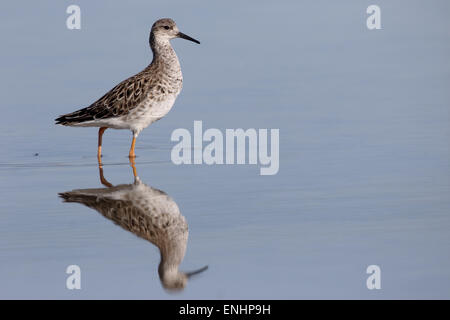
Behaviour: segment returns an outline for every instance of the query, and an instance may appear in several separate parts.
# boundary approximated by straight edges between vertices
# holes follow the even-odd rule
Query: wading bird
[[[66,202],[79,203],[97,211],[106,218],[128,231],[158,247],[160,252],[160,262],[158,268],[158,274],[162,285],[166,290],[178,291],[184,288],[191,277],[206,270],[207,266],[191,272],[184,272],[179,270],[179,266],[183,260],[186,250],[188,238],[188,225],[186,219],[181,213],[175,201],[164,192],[146,185],[138,178],[134,162],[131,163],[135,179],[133,184],[125,184],[114,186],[103,177],[103,167],[99,165],[100,181],[107,188],[79,189],[58,194]]]
[[[129,155],[130,159],[135,157],[135,147],[136,139],[140,132],[152,123],[162,118],[169,112],[182,88],[182,74],[178,58],[170,43],[170,39],[179,38],[187,39],[199,44],[198,40],[190,37],[179,31],[177,26],[172,19],[165,18],[157,21],[152,26],[149,39],[151,49],[153,53],[153,59],[150,65],[137,74],[121,82],[102,97],[88,107],[61,116],[55,120],[57,124],[78,127],[99,127],[98,138],[98,158],[100,163],[101,156],[102,136],[107,128],[122,129],[128,129],[132,131],[133,136]]]

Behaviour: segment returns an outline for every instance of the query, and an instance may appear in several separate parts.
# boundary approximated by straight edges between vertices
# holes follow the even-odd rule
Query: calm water
[[[214,3],[207,2],[131,1],[121,4],[81,1],[82,30],[68,30],[65,25],[67,1],[12,2],[3,4],[0,13],[1,56],[0,179],[0,298],[187,298],[450,298],[450,150],[449,146],[450,130],[450,26],[448,1],[376,1],[382,11],[382,30],[369,31],[365,26],[366,10],[371,1],[307,1]],[[208,265],[209,269],[189,280],[184,290],[172,295],[163,288],[158,275],[159,251],[155,246],[118,226],[95,210],[78,203],[64,203],[57,194],[75,189],[102,188],[96,158],[96,130],[53,126],[54,117],[88,105],[120,81],[145,67],[152,57],[147,44],[149,28],[155,19],[166,16],[174,18],[182,31],[202,41],[200,46],[180,39],[172,40],[181,62],[185,79],[183,92],[167,117],[143,131],[138,138],[136,168],[143,183],[170,195],[189,225],[189,238],[181,270],[188,271]],[[204,128],[280,128],[280,170],[276,176],[260,176],[258,165],[175,165],[170,161],[171,134],[177,127],[192,130],[194,120],[202,120]],[[131,135],[128,131],[106,131],[104,138],[104,175],[113,185],[132,184],[134,180],[127,156]],[[66,266],[79,265],[82,272],[82,290],[66,290]],[[366,267],[373,264],[381,266],[381,290],[366,289]]]

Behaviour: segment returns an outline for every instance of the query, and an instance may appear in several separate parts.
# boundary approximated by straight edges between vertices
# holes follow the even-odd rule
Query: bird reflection
[[[190,277],[206,270],[207,266],[191,272],[178,271],[185,254],[188,237],[188,226],[185,217],[181,215],[179,208],[172,198],[162,191],[151,187],[142,182],[137,174],[134,161],[132,159],[130,163],[133,170],[134,178],[134,183],[114,186],[104,178],[102,166],[99,162],[99,174],[101,183],[107,188],[78,189],[68,192],[58,193],[65,202],[74,202],[83,204],[97,211],[124,229],[150,242],[159,248],[160,254],[160,262],[158,268],[158,273],[162,286],[169,291],[178,291],[184,289]]]

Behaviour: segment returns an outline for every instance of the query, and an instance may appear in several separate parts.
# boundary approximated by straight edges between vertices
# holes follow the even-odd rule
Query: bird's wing
[[[56,119],[57,124],[77,123],[99,119],[111,118],[125,115],[140,104],[144,99],[150,95],[156,95],[159,93],[161,86],[159,86],[156,78],[149,76],[149,70],[145,70],[121,82],[99,99],[88,107],[76,111],[62,116]]]
[[[97,211],[105,217],[124,229],[133,233],[140,237],[145,239],[158,246],[159,241],[157,237],[163,237],[169,240],[175,238],[180,234],[187,237],[188,230],[188,226],[184,217],[179,213],[179,209],[174,202],[167,194],[162,191],[148,187],[145,192],[144,196],[150,197],[146,206],[139,205],[133,198],[138,195],[133,185],[120,185],[112,188],[82,189],[59,193],[59,195],[65,202],[82,204]],[[176,214],[172,214],[171,210],[175,209]],[[116,194],[122,192],[122,197]]]

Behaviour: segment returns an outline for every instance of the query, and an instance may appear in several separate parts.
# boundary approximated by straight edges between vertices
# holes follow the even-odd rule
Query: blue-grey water
[[[66,29],[66,8],[74,1],[11,1],[2,3],[0,13],[0,152],[0,298],[64,299],[95,298],[186,299],[275,298],[352,298],[365,299],[396,298],[450,298],[450,113],[450,3],[446,1],[226,1],[128,1],[123,2],[97,1],[75,1],[81,7],[81,30]],[[144,68],[151,60],[147,34],[153,22],[160,17],[173,17],[182,31],[202,41],[201,46],[179,39],[172,40],[184,73],[184,89],[169,115],[143,131],[137,140],[136,168],[142,182],[173,197],[189,226],[189,239],[181,270],[192,270],[208,264],[209,269],[190,280],[184,290],[175,294],[164,291],[158,276],[159,253],[157,247],[112,223],[96,211],[80,204],[62,202],[57,193],[78,189],[101,187],[96,159],[97,129],[54,126],[53,118],[90,104],[120,81]],[[202,120],[204,129],[276,128],[280,130],[280,171],[274,176],[260,176],[258,165],[176,165],[171,162],[171,133],[178,128],[193,130],[194,120]],[[103,146],[104,175],[113,185],[134,183],[127,157],[131,132],[106,130]],[[66,289],[66,267],[75,264],[81,267],[81,290]],[[372,4],[380,5],[382,30],[368,30],[366,8]],[[368,290],[366,269],[370,264],[381,267],[381,290]]]

